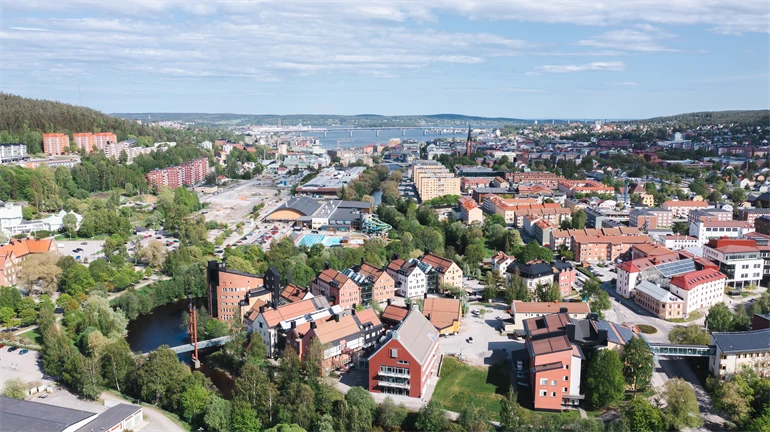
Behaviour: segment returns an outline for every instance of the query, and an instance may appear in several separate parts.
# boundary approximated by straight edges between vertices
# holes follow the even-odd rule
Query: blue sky
[[[524,118],[642,118],[693,111],[770,108],[770,3],[766,1],[692,0],[576,1],[522,0],[513,2],[485,1],[248,1],[181,2],[172,0],[61,0],[53,2],[3,1],[0,5],[0,91],[84,105],[107,112],[233,112],[237,113],[416,114],[447,113]]]

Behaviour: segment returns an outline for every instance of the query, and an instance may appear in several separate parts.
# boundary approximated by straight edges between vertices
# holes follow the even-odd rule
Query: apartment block
[[[70,145],[70,140],[68,134],[56,133],[52,133],[48,134],[43,134],[43,145],[44,153],[51,156],[66,154]]]
[[[761,376],[770,378],[770,328],[740,332],[712,332],[712,343],[716,348],[716,354],[711,356],[709,368],[713,375],[722,381],[746,367],[755,371]]]
[[[204,180],[209,170],[208,158],[200,158],[183,163],[178,166],[173,166],[162,169],[156,169],[149,172],[147,176],[150,186],[157,187],[168,187],[174,189],[183,185],[191,185]]]
[[[662,206],[663,210],[668,210],[672,212],[674,218],[679,219],[686,219],[689,215],[690,211],[695,210],[708,208],[709,204],[704,201],[665,201]]]
[[[506,179],[510,182],[516,184],[537,184],[545,186],[551,189],[557,189],[559,181],[564,179],[564,178],[553,173],[549,172],[513,172],[509,173],[506,173]]]
[[[689,314],[695,310],[704,308],[709,309],[715,304],[723,302],[724,296],[724,288],[727,277],[716,269],[704,269],[699,271],[689,272],[672,278],[670,284],[670,289],[671,293],[681,298],[684,303],[684,313]]]
[[[0,164],[8,162],[16,161],[20,161],[28,158],[26,145],[22,143],[10,143],[8,144],[0,144]]]
[[[599,182],[591,180],[558,180],[558,191],[565,193],[569,197],[574,197],[578,194],[590,195],[593,194],[614,194],[615,192],[614,188],[605,185]]]
[[[311,282],[311,293],[315,296],[322,296],[327,297],[332,305],[339,305],[344,309],[354,308],[361,303],[361,294],[360,289],[356,283],[344,274],[328,267]]]
[[[770,209],[760,208],[753,208],[747,209],[743,208],[738,210],[738,219],[747,221],[754,225],[757,218],[764,216],[770,216]]]
[[[729,238],[738,239],[742,238],[747,234],[755,230],[754,226],[749,221],[737,221],[729,220],[725,221],[713,220],[704,221],[700,220],[690,223],[689,236],[697,237],[699,241],[700,245],[705,245],[711,238]]]
[[[640,235],[618,236],[601,236],[579,235],[573,235],[571,243],[573,255],[576,261],[612,261],[618,258],[629,250],[632,245],[650,243],[649,237]]]

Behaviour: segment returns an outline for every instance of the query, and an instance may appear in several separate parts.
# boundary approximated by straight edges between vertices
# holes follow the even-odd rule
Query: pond
[[[183,313],[188,310],[189,301],[181,300],[165,305],[156,307],[148,314],[139,316],[136,320],[130,321],[127,327],[128,331],[126,339],[133,352],[149,352],[164,344],[172,347],[189,343],[187,328],[181,325]],[[214,347],[199,351],[201,365],[200,372],[209,377],[225,398],[230,399],[233,386],[233,380],[227,373],[209,366],[206,360],[208,356],[217,351],[220,347]],[[179,354],[180,360],[190,365],[192,352]],[[203,306],[206,300],[201,298],[196,300],[196,306]]]

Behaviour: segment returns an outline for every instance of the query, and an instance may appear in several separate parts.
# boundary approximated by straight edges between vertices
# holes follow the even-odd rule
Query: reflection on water
[[[127,327],[128,333],[126,339],[131,349],[135,352],[149,352],[164,344],[172,347],[189,343],[187,329],[181,326],[183,313],[188,309],[188,300],[181,300],[176,302],[154,308],[149,314],[139,316],[136,320],[130,322]],[[233,381],[225,372],[210,367],[207,363],[207,357],[219,349],[218,346],[199,351],[201,362],[200,372],[209,377],[225,398],[230,399],[232,395]],[[188,352],[179,355],[181,361],[191,365],[192,353]],[[196,299],[196,306],[202,306],[206,299]]]

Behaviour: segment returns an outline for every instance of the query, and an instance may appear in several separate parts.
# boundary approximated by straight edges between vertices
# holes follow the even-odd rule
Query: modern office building
[[[756,240],[742,239],[711,239],[703,248],[703,257],[718,264],[720,272],[727,276],[726,284],[732,288],[741,289],[753,285],[758,286],[763,276],[764,261],[756,244]]]

